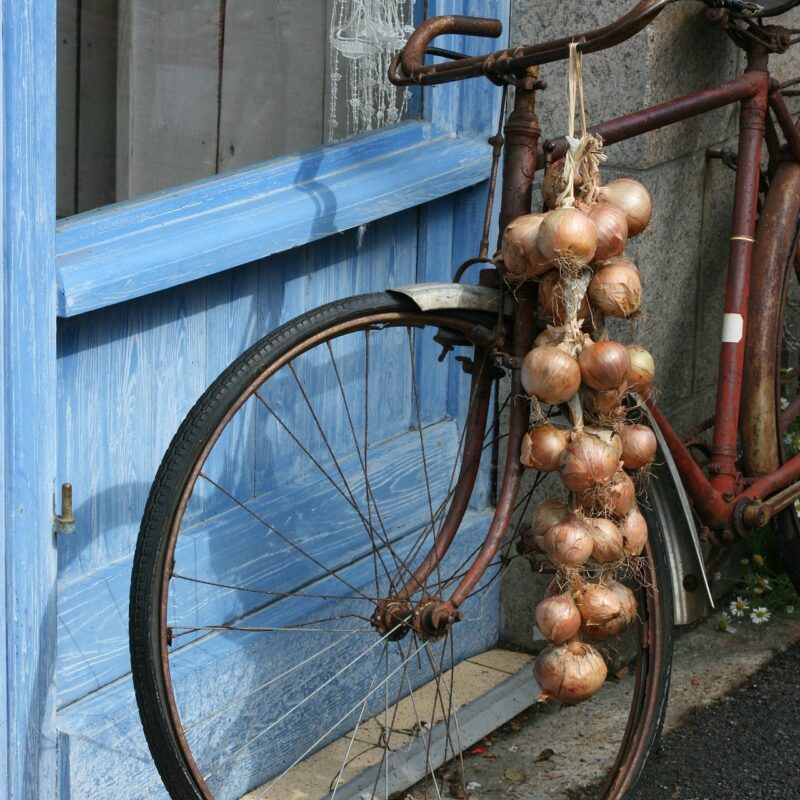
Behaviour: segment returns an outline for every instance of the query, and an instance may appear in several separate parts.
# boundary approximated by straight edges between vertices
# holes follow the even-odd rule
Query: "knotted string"
[[[556,202],[557,207],[572,207],[575,203],[575,177],[579,177],[581,199],[590,204],[597,202],[599,187],[599,165],[606,157],[602,150],[602,137],[589,133],[586,116],[582,67],[582,55],[578,49],[578,44],[574,42],[570,44],[570,53],[568,75],[568,100],[569,112],[567,142],[569,146],[565,158],[565,165],[563,175],[564,187]],[[576,137],[575,123],[576,113],[580,115],[581,134],[580,139]]]

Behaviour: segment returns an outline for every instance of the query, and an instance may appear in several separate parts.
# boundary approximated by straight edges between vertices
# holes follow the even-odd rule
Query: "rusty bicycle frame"
[[[610,145],[737,102],[741,103],[733,217],[724,311],[734,333],[722,336],[709,479],[659,408],[649,400],[649,410],[662,432],[692,500],[706,538],[715,543],[732,539],[737,531],[763,525],[800,495],[800,454],[779,467],[776,460],[777,432],[765,430],[765,403],[775,403],[773,374],[762,366],[774,356],[774,343],[749,341],[746,335],[750,292],[764,301],[780,302],[780,289],[766,284],[769,278],[765,265],[780,237],[796,236],[794,225],[800,204],[800,133],[786,106],[782,90],[800,79],[780,85],[768,75],[769,53],[786,51],[795,32],[777,26],[739,27],[753,4],[721,1],[708,13],[747,54],[746,72],[731,80],[592,127]],[[543,44],[506,50],[479,57],[457,57],[445,63],[424,64],[424,57],[435,37],[445,34],[498,37],[502,26],[497,20],[450,16],[432,18],[418,27],[390,68],[390,79],[397,85],[428,85],[481,76],[516,87],[514,107],[505,126],[505,153],[500,221],[500,234],[511,220],[531,211],[531,195],[535,172],[566,153],[566,138],[543,141],[535,109],[539,65],[568,58],[570,43],[577,42],[582,53],[591,53],[619,44],[641,30],[675,0],[641,0],[632,11],[608,27]],[[469,454],[480,448],[488,410],[492,376],[484,369],[474,368],[464,458],[453,503],[430,553],[384,612],[390,622],[406,616],[410,596],[421,587],[449,547],[463,518],[477,473],[477,460]],[[525,467],[511,456],[506,462],[493,519],[481,550],[449,599],[431,598],[417,606],[415,623],[428,635],[439,635],[460,616],[457,609],[472,592],[496,554],[509,523]],[[508,453],[517,452],[529,419],[529,402],[524,399],[519,367],[536,334],[537,283],[530,281],[516,287],[511,329],[501,333],[492,355],[511,369],[511,403],[508,434]],[[761,217],[758,243],[756,237],[763,142],[769,151],[769,174],[775,178]],[[740,429],[746,452],[753,451],[743,476],[737,463],[737,435]],[[498,280],[493,270],[482,271],[483,284]],[[774,434],[773,449],[764,445],[763,437]],[[497,157],[489,188],[492,197],[497,168]],[[486,350],[476,353],[475,364],[489,355]],[[496,155],[503,138],[493,137]],[[787,143],[779,144],[778,127]],[[781,12],[795,4],[784,3]]]

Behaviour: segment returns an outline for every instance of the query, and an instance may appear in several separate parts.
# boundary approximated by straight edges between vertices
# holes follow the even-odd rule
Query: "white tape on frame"
[[[743,318],[741,314],[733,313],[724,313],[723,320],[722,343],[737,343],[741,341],[743,334]]]

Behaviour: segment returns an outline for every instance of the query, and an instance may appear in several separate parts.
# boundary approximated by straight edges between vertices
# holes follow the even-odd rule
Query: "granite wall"
[[[736,147],[737,107],[731,106],[607,148],[606,179],[627,174],[640,180],[654,195],[654,215],[649,229],[631,242],[627,251],[641,268],[644,293],[644,312],[639,322],[617,326],[617,338],[639,342],[652,351],[657,366],[656,389],[660,401],[678,430],[687,430],[713,414],[714,398],[734,175],[719,159],[707,159],[708,148]],[[615,49],[583,57],[588,123],[597,123],[732,78],[744,68],[744,57],[719,28],[706,19],[704,7],[697,2],[681,2],[664,11],[649,27]],[[512,0],[511,44],[531,44],[585,31],[610,23],[634,7],[634,0],[605,0],[599,4],[579,0]],[[505,638],[522,646],[530,646],[532,610],[541,596],[543,584],[533,578],[527,564],[518,559],[507,574],[504,587]],[[565,64],[543,65],[540,76],[549,82],[538,107],[544,138],[561,135],[567,128]],[[772,58],[771,69],[779,81],[800,74],[800,47],[783,56]],[[800,26],[800,8],[780,18],[781,24]],[[550,479],[536,497],[559,490]]]

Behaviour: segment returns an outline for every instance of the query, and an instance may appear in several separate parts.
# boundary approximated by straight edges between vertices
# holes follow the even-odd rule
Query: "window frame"
[[[174,187],[57,221],[55,232],[58,316],[70,317],[189,282],[338,233],[477,184],[489,177],[492,151],[485,138],[497,119],[499,92],[485,80],[474,80],[424,89],[422,120],[402,122],[396,126]],[[452,13],[495,17],[507,24],[510,0],[429,0],[428,15]],[[505,41],[444,36],[441,46],[472,54],[503,47]]]

